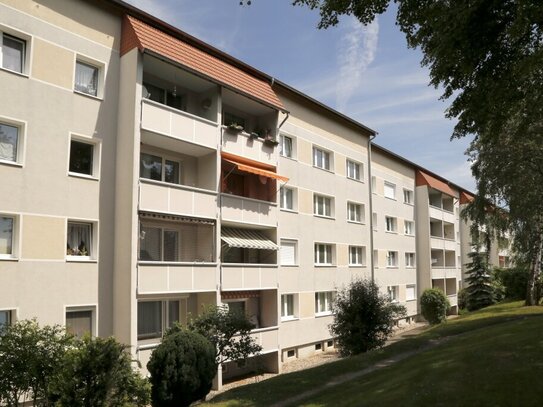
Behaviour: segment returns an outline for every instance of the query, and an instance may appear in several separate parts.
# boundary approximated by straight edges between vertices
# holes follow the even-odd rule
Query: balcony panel
[[[272,327],[270,328],[265,328],[254,330],[251,335],[255,340],[256,343],[262,346],[262,353],[266,353],[278,350],[279,346],[279,332],[278,327]]]
[[[459,269],[446,267],[441,267],[439,268],[432,268],[431,274],[431,278],[434,279],[445,279],[452,278],[459,279],[461,273]]]
[[[231,265],[222,264],[222,290],[261,289],[277,289],[278,274],[278,270],[276,266],[266,267],[260,267],[257,265],[253,266]]]
[[[174,186],[159,182],[144,180],[140,180],[140,196],[139,209],[147,211],[168,213],[209,218],[216,218],[217,206],[217,196],[214,192],[210,192],[176,185]]]
[[[213,291],[216,289],[217,277],[217,266],[210,264],[200,265],[185,264],[181,265],[167,264],[169,265],[143,264],[138,264],[138,294],[165,293],[175,293],[187,291]]]
[[[144,99],[142,102],[142,114],[141,127],[146,130],[161,134],[181,140],[211,148],[216,149],[217,145],[218,124],[188,113],[171,108],[165,105]]]
[[[451,306],[457,306],[458,304],[458,298],[456,294],[452,294],[454,295],[447,295],[447,297]]]
[[[456,251],[457,248],[459,247],[457,242],[455,241],[457,240],[449,240],[445,239],[444,241],[443,239],[443,246],[445,250]]]
[[[429,208],[429,217],[432,218],[440,220],[444,220],[443,219],[444,212],[440,209],[430,205]]]
[[[245,223],[249,223],[270,226],[277,226],[277,204],[268,202],[256,200],[228,194],[222,194],[221,202],[222,210],[222,220]]]
[[[278,146],[267,145],[261,139],[255,138],[257,139],[250,138],[247,133],[234,133],[226,129],[222,129],[222,150],[226,152],[275,166],[277,165],[278,150]]]
[[[430,238],[430,244],[432,249],[444,249],[445,247],[445,240],[441,238],[431,237]]]

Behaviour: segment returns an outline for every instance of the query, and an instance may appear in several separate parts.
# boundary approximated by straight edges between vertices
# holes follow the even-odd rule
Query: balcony
[[[268,144],[264,142],[264,139],[258,137],[254,137],[244,131],[238,132],[234,132],[227,127],[222,127],[222,151],[241,156],[270,165],[276,165],[277,161],[277,148],[272,144]]]
[[[183,264],[167,263],[163,264],[155,263],[140,263],[138,266],[138,294],[177,293],[182,292],[205,291],[211,291],[216,290],[218,269],[213,263],[191,264]]]
[[[221,214],[222,220],[241,223],[249,223],[274,227],[277,225],[277,215],[278,211],[276,203],[259,200],[228,194],[221,194]]]
[[[257,329],[252,331],[251,335],[254,339],[256,343],[263,347],[261,353],[268,353],[276,351],[279,349],[279,331],[277,326],[273,327]]]
[[[240,265],[242,264],[227,264],[223,263],[221,273],[221,282],[223,290],[246,289],[269,289],[277,287],[278,277],[278,270],[276,265],[252,264]]]
[[[221,291],[221,303],[227,306],[230,311],[242,313],[246,315],[255,327],[252,332],[258,335],[263,342],[269,347],[270,341],[275,343],[275,350],[277,346],[277,340],[272,338],[278,334],[268,333],[278,329],[278,301],[276,288],[268,290],[255,290]]]

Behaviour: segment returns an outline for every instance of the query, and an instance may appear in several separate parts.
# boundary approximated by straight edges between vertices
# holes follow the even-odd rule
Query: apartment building
[[[408,321],[420,314],[417,299],[426,287],[441,287],[455,307],[457,291],[462,279],[459,209],[464,189],[371,142],[376,132],[261,72],[119,0],[0,0],[0,86],[8,97],[0,98],[0,324],[36,317],[41,324],[63,324],[75,334],[112,335],[128,346],[144,368],[167,328],[177,321],[185,323],[209,306],[220,305],[246,312],[256,326],[252,334],[264,351],[242,367],[228,362],[219,371],[215,385],[256,368],[280,373],[283,363],[335,347],[328,329],[335,292],[357,277],[374,278],[385,294],[408,307]]]

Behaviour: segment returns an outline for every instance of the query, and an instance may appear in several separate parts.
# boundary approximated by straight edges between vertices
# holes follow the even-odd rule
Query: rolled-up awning
[[[288,177],[282,176],[268,169],[262,168],[265,165],[259,165],[250,160],[230,154],[222,153],[222,159],[227,162],[236,166],[239,171],[250,173],[286,182],[290,179]],[[271,170],[275,167],[270,166]]]
[[[139,214],[140,219],[165,221],[183,223],[190,223],[211,225],[215,225],[215,221],[211,219],[195,218],[191,217],[174,215],[140,211]]]
[[[222,228],[221,233],[221,240],[230,247],[235,248],[260,249],[263,250],[279,250],[279,246],[272,241],[261,232],[254,230],[230,228]]]

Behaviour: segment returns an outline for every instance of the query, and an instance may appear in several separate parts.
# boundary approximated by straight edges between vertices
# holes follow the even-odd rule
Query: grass
[[[361,370],[387,358],[409,351],[420,349],[436,339],[452,336],[446,343],[406,359],[392,366],[337,386],[327,389],[304,402],[309,406],[342,405],[388,405],[394,403],[402,405],[529,405],[543,398],[543,387],[539,388],[536,382],[543,372],[543,331],[539,328],[543,323],[543,307],[523,307],[521,302],[496,305],[477,312],[467,314],[436,327],[429,328],[417,336],[397,342],[385,348],[299,372],[282,375],[262,382],[233,389],[218,396],[209,404],[223,406],[267,406],[322,386],[331,379],[340,375]],[[521,318],[532,314],[535,318]]]

